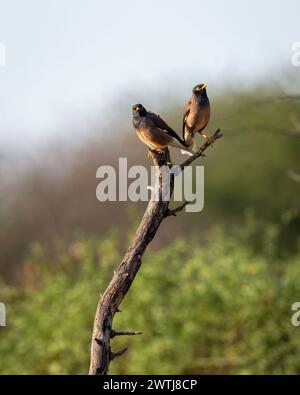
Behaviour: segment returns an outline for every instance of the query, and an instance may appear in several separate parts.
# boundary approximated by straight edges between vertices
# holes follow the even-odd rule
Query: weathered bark
[[[166,184],[160,168],[162,166],[166,166],[169,161],[169,151],[167,150],[161,153],[152,152],[153,161],[157,169],[157,179],[156,192],[155,196],[159,196],[159,199],[151,198],[134,238],[125,255],[120,265],[99,302],[97,307],[94,324],[91,349],[90,375],[103,375],[107,374],[110,362],[114,358],[123,354],[127,348],[115,353],[111,352],[110,339],[119,335],[134,335],[141,334],[141,332],[127,332],[113,331],[112,326],[113,320],[115,313],[119,311],[119,306],[129,289],[141,265],[143,255],[147,247],[154,237],[163,219],[182,210],[187,202],[175,209],[169,210],[169,205],[170,201],[164,201],[162,197],[165,190],[168,186]],[[185,161],[181,166],[181,171],[186,166],[190,164],[202,154],[197,153]],[[219,129],[211,138],[212,142],[221,137]],[[171,179],[170,186],[170,196],[172,196],[174,183],[174,179]],[[203,152],[211,143],[205,142],[201,147]]]

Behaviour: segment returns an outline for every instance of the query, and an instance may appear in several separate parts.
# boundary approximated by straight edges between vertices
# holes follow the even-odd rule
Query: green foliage
[[[275,228],[265,228],[262,237],[264,250],[256,251],[247,246],[256,223],[249,219],[247,227],[240,228],[239,236],[232,237],[227,230],[217,229],[210,233],[207,241],[181,239],[158,251],[151,251],[146,254],[143,265],[114,322],[115,330],[141,330],[145,333],[140,336],[113,339],[113,349],[117,350],[124,345],[129,346],[129,352],[111,363],[111,373],[279,373],[300,373],[300,362],[299,329],[291,325],[291,305],[300,299],[300,278],[299,252],[280,260],[275,259],[278,234]],[[59,265],[52,269],[49,259],[43,252],[40,246],[35,246],[25,266],[24,275],[32,279],[22,291],[7,287],[1,287],[1,299],[7,303],[7,327],[0,330],[0,373],[72,373],[85,374],[88,369],[91,334],[94,315],[99,295],[105,288],[120,260],[117,237],[110,235],[101,241],[83,238],[60,252],[56,259]]]

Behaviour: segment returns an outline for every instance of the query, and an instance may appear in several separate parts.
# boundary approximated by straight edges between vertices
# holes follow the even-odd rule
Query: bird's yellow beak
[[[137,106],[136,107],[135,106],[133,110],[135,111],[133,112],[137,112],[141,109]]]
[[[195,90],[197,91],[201,91],[205,89],[208,85],[206,82],[205,84],[204,84],[201,86],[197,86]]]

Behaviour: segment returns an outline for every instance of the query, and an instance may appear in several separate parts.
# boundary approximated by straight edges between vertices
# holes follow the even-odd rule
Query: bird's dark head
[[[147,111],[142,104],[135,104],[132,108],[132,112],[133,116],[140,116],[142,117],[147,115]]]
[[[207,96],[206,89],[208,85],[207,83],[203,84],[199,84],[194,87],[193,92],[196,96],[205,97]]]

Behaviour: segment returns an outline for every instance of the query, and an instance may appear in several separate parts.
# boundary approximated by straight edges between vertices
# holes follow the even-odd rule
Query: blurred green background
[[[93,320],[100,293],[104,291],[127,248],[146,207],[144,202],[99,202],[96,198],[96,169],[102,165],[118,166],[119,157],[128,157],[128,166],[140,164],[150,167],[146,147],[137,138],[131,125],[131,105],[140,102],[148,109],[158,113],[180,134],[183,106],[195,84],[207,82],[212,114],[207,134],[220,127],[224,136],[196,164],[205,166],[205,206],[201,213],[181,213],[164,221],[145,254],[142,266],[114,321],[114,330],[143,330],[142,336],[112,339],[112,351],[128,346],[128,352],[111,363],[110,373],[241,374],[300,374],[300,328],[292,325],[292,304],[300,301],[300,67],[292,63],[293,44],[299,42],[299,22],[300,4],[298,0],[272,0],[244,2],[236,1],[152,0],[151,5],[135,0],[112,2],[94,0],[12,1],[0,0],[0,43],[6,50],[6,65],[0,65],[0,301],[6,304],[7,326],[0,328],[0,374],[86,374],[88,370]],[[183,160],[182,154],[171,148],[171,156],[176,165]]]
[[[225,136],[197,163],[205,165],[205,208],[200,214],[183,213],[164,222],[146,254],[142,267],[114,323],[115,329],[142,330],[144,334],[138,337],[113,340],[113,348],[129,345],[128,353],[111,364],[112,373],[300,373],[299,329],[291,325],[291,306],[300,296],[299,236],[300,232],[299,198],[300,184],[292,179],[289,172],[300,172],[299,164],[300,134],[294,121],[300,114],[298,100],[276,100],[280,93],[258,88],[252,91],[232,94],[230,106],[226,102],[226,92],[212,100],[214,115],[210,130],[221,127]],[[75,147],[55,160],[57,168],[63,166],[64,172],[55,174],[52,166],[39,168],[35,163],[28,167],[18,184],[6,186],[10,199],[2,199],[1,253],[4,258],[1,262],[1,300],[7,305],[7,328],[1,328],[0,349],[2,373],[86,373],[89,359],[90,338],[97,299],[107,285],[121,259],[145,207],[145,203],[98,203],[95,197],[95,171],[101,163],[116,163],[118,156],[128,156],[130,163],[144,163],[149,167],[146,150],[131,131],[123,130],[123,143],[112,137],[107,139],[110,152],[98,141],[87,142],[84,148]],[[175,126],[180,116],[180,104],[161,112]],[[182,157],[172,150],[173,161],[178,162]]]

